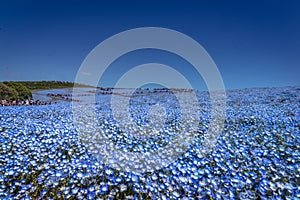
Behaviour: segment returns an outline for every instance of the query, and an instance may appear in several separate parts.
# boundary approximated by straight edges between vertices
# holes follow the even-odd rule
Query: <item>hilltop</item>
[[[33,90],[40,90],[53,89],[66,88],[70,88],[75,86],[76,87],[90,87],[92,86],[82,85],[84,84],[79,84],[71,82],[63,81],[26,81],[22,82],[17,82],[23,85],[32,91]]]
[[[62,88],[81,87],[92,87],[90,86],[84,85],[71,82],[59,81],[17,81],[19,82],[11,81],[6,81],[4,82],[0,82],[0,100],[4,99],[9,101],[18,100],[31,99],[32,97],[32,90],[36,90],[57,89]]]

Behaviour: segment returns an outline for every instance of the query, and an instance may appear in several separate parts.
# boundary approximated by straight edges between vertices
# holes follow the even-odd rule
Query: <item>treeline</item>
[[[73,83],[74,82],[58,81],[27,81],[23,82],[17,82],[20,83],[26,87],[31,90],[39,90],[56,89],[63,88],[78,87],[87,87],[89,86]]]
[[[2,100],[2,99],[11,101],[14,100],[21,100],[30,99],[32,98],[32,94],[30,90],[25,86],[22,84],[18,82],[3,82],[1,83],[0,84],[0,100]]]
[[[4,82],[0,82],[0,100],[4,100],[3,99],[11,101],[14,100],[20,100],[31,99],[32,95],[31,91],[34,90],[38,90],[57,89],[61,88],[82,87],[92,87],[87,85],[77,84],[72,82],[60,81],[23,81],[17,82],[11,81],[8,81]]]

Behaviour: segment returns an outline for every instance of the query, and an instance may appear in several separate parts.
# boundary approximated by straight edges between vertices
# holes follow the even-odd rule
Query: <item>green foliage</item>
[[[18,98],[22,100],[27,99],[28,99],[32,98],[32,94],[30,90],[22,84],[18,82],[2,82],[9,87],[14,89],[16,90],[18,94]]]
[[[10,87],[3,83],[0,83],[0,100],[4,99],[7,100],[14,100],[18,99],[18,93],[15,89]]]
[[[28,99],[32,98],[32,94],[31,91],[34,90],[56,89],[62,88],[79,87],[92,87],[86,85],[78,84],[70,82],[58,81],[36,81],[16,82],[10,81],[8,82],[0,82],[0,101],[1,99],[12,100],[17,100],[17,99],[21,100]]]
[[[88,86],[79,84],[75,84],[71,82],[59,81],[27,81],[25,82],[18,82],[27,87],[28,89],[33,90],[38,90],[55,89],[63,88],[78,87],[90,87]]]

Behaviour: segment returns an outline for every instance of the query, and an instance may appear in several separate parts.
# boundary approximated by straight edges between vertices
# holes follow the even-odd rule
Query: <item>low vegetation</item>
[[[10,87],[3,83],[0,83],[0,99],[11,100],[16,100],[18,97],[18,93],[15,89]]]
[[[28,99],[32,98],[32,94],[30,90],[27,87],[20,83],[16,82],[4,82],[2,83],[16,91],[17,92],[17,96],[13,98],[15,99],[14,100],[18,99],[25,100],[23,99]]]
[[[75,83],[71,82],[59,81],[27,81],[25,82],[18,82],[27,87],[28,89],[33,90],[56,89],[63,88],[78,87],[88,87],[90,86]]]
[[[85,85],[73,83],[72,82],[56,81],[36,81],[16,82],[11,81],[7,82],[0,82],[0,100],[3,99],[11,101],[12,100],[18,100],[31,99],[32,95],[31,90],[35,90],[56,89],[61,88],[80,87],[91,87]]]

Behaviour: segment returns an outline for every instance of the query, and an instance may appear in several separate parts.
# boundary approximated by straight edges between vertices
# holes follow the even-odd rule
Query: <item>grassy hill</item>
[[[28,99],[32,98],[32,94],[31,91],[34,90],[57,89],[61,88],[80,87],[92,87],[86,85],[78,84],[70,82],[58,81],[25,81],[15,82],[11,81],[7,82],[8,81],[4,82],[0,82],[0,101],[1,99],[12,100],[21,100]]]
[[[16,90],[18,99],[28,99],[32,98],[32,94],[30,90],[27,87],[20,83],[16,82],[4,82],[2,83],[9,87],[15,90]]]
[[[4,99],[7,100],[14,100],[18,98],[18,94],[16,90],[15,89],[10,87],[3,83],[0,83],[0,100]]]
[[[31,90],[38,90],[51,89],[68,88],[76,86],[74,87],[91,87],[89,86],[80,84],[72,83],[74,82],[56,81],[27,81],[23,82],[17,82],[20,83],[26,87]]]

